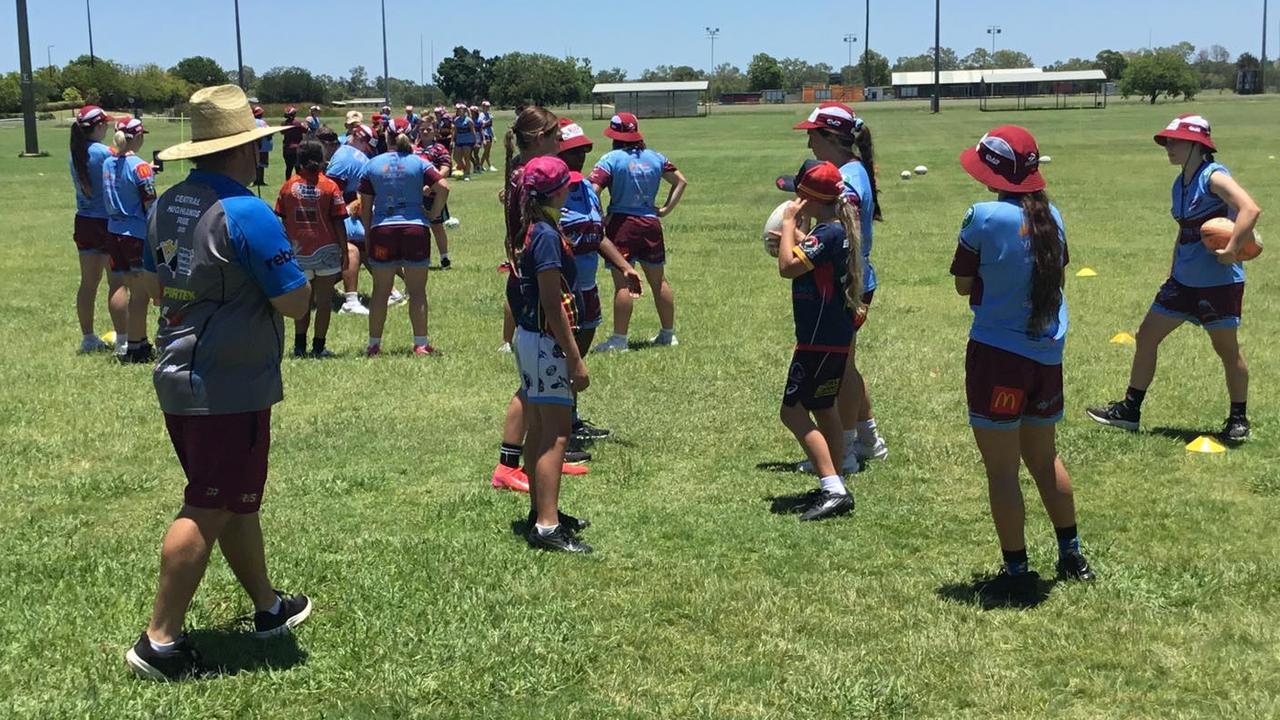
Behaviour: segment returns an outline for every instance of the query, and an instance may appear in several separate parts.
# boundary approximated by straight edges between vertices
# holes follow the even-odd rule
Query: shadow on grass
[[[1043,579],[1038,576],[1034,589],[1029,595],[1014,597],[998,592],[992,585],[996,575],[975,574],[967,582],[944,584],[935,591],[938,597],[945,600],[973,605],[984,610],[988,610],[1004,608],[1021,610],[1034,608],[1046,601],[1057,583],[1057,579]]]
[[[1242,441],[1229,440],[1221,435],[1220,430],[1208,429],[1199,430],[1186,428],[1158,427],[1147,430],[1146,434],[1159,436],[1173,439],[1185,444],[1193,441],[1202,436],[1209,436],[1230,448],[1237,448],[1244,445]]]
[[[799,494],[774,496],[766,497],[765,500],[770,503],[770,512],[778,515],[799,514],[808,508],[818,498],[819,490],[811,490]]]
[[[215,676],[231,676],[246,672],[253,672],[270,669],[284,670],[306,663],[307,653],[298,646],[296,637],[291,633],[278,637],[264,640],[254,638],[237,625],[219,628],[191,630],[188,635],[201,653],[203,664],[213,669]]]
[[[799,463],[792,461],[768,461],[759,463],[754,467],[758,470],[762,470],[772,472],[781,473],[800,474]]]

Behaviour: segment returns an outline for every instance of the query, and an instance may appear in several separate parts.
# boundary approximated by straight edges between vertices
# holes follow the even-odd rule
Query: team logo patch
[[[961,228],[962,230],[968,228],[972,223],[974,219],[975,215],[975,211],[973,207],[970,207],[967,212],[963,219]]]
[[[1017,415],[1021,413],[1025,399],[1025,392],[1021,389],[1011,388],[1003,386],[994,386],[989,410],[992,415]]]

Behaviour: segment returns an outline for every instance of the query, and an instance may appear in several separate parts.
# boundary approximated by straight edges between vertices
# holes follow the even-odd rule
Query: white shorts
[[[327,245],[317,250],[314,254],[306,256],[294,256],[297,263],[309,280],[319,277],[326,277],[336,275],[341,272],[343,250],[333,245]]]
[[[552,336],[517,327],[512,348],[521,378],[520,390],[530,403],[552,404],[573,406],[574,398],[569,379],[566,355]]]

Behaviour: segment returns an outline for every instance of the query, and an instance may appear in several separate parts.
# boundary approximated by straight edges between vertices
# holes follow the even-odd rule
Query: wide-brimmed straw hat
[[[192,140],[167,148],[156,156],[165,161],[181,160],[210,155],[258,140],[281,130],[277,127],[258,127],[247,99],[242,89],[234,85],[224,85],[200,89],[190,97],[191,129]]]

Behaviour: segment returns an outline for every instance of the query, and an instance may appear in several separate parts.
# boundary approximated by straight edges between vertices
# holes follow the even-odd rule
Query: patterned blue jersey
[[[1207,220],[1226,217],[1234,221],[1236,214],[1225,201],[1212,193],[1209,181],[1215,172],[1230,176],[1230,171],[1220,163],[1205,161],[1190,184],[1184,184],[1181,173],[1174,181],[1172,188],[1172,215],[1180,227],[1172,275],[1177,282],[1193,287],[1210,287],[1245,282],[1245,273],[1242,263],[1227,265],[1220,264],[1214,252],[1205,247],[1201,241],[1200,228]]]

